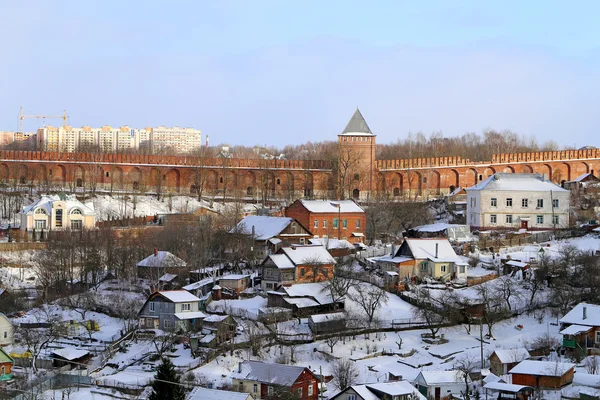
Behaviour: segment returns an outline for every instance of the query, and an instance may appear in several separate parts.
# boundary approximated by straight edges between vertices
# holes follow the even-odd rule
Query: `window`
[[[471,207],[476,207],[476,198],[471,198]]]
[[[299,240],[300,244],[304,245],[305,243],[305,238],[300,238]]]
[[[239,383],[239,391],[241,392],[245,391],[244,390],[243,382],[241,380]]]
[[[558,199],[554,199],[552,200],[553,208],[558,208],[559,206],[559,201]]]
[[[558,225],[559,223],[559,216],[555,216],[557,215],[553,216],[553,223],[554,225]]]
[[[347,229],[347,228],[348,222],[347,224],[347,219],[344,219],[343,222],[343,229]]]
[[[326,228],[327,228],[328,224],[327,226],[327,220],[324,219],[323,222],[323,227]]]
[[[150,312],[155,312],[155,304],[154,302],[150,302],[149,304],[149,308]]]
[[[497,215],[490,215],[490,223],[492,224],[496,224],[497,222]]]
[[[191,311],[191,303],[183,303],[182,306],[182,311]]]
[[[258,386],[257,384],[253,384],[253,393],[257,393],[258,391]]]
[[[596,343],[600,343],[600,331],[596,331]]]
[[[308,396],[312,396],[313,394],[313,384],[311,383],[309,383],[307,394]]]
[[[300,270],[300,276],[303,277],[305,276],[305,270],[306,269],[302,268]]]
[[[528,199],[524,198],[523,200],[522,198],[522,208],[527,208],[528,206]]]
[[[506,206],[508,207],[512,207],[512,198],[507,198],[506,201]]]
[[[319,224],[319,223],[318,219],[315,219],[314,222],[314,228],[318,228]]]
[[[272,396],[274,392],[274,388],[271,386],[269,386],[268,389],[268,395],[271,396]]]
[[[333,228],[338,228],[338,225],[339,223],[337,218],[334,218],[333,221]]]
[[[428,267],[427,262],[421,262],[420,267],[421,271],[427,271]]]
[[[357,396],[354,394],[350,394],[352,395],[348,395],[347,400],[357,400]]]
[[[63,210],[61,209],[57,209],[55,213],[55,224],[58,228],[62,227],[63,215]]]
[[[490,205],[492,207],[497,207],[497,198],[491,198]]]
[[[506,215],[506,223],[508,224],[512,224],[512,215]]]
[[[299,387],[297,391],[298,393],[298,397],[300,397],[301,398],[303,393],[303,389],[301,386],[300,389]]]
[[[71,223],[71,229],[74,230],[81,230],[82,228],[82,220],[72,220]]]
[[[35,220],[35,229],[38,230],[46,229],[46,221],[44,220]]]
[[[169,319],[165,319],[163,324],[165,329],[166,327],[167,329],[171,327],[171,321]]]
[[[537,218],[537,224],[543,224],[544,222],[544,216],[542,215],[538,215]]]
[[[466,269],[464,265],[460,265],[462,266],[459,266],[459,273],[463,274],[464,272],[465,274],[465,269]]]
[[[35,214],[40,215],[47,215],[46,209],[45,211],[43,208],[39,208],[35,210]]]
[[[537,208],[543,208],[544,204],[544,200],[542,199],[537,199]]]
[[[6,331],[4,331],[3,335],[5,339],[8,337],[8,332]]]
[[[360,221],[358,218],[356,221],[356,229],[360,229]]]
[[[446,272],[446,265],[442,265],[440,268],[441,272]]]

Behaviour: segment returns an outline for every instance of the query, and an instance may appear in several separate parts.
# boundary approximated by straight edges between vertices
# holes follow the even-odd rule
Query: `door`
[[[440,400],[441,398],[441,388],[439,387],[435,387],[435,400]]]
[[[524,220],[521,220],[521,229],[528,229],[528,221]]]

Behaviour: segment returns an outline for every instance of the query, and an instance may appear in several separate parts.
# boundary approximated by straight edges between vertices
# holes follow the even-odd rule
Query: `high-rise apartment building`
[[[103,126],[99,128],[93,128],[87,125],[77,129],[70,126],[57,127],[47,126],[38,130],[37,135],[38,144],[37,149],[45,151],[66,152],[84,151],[97,148],[105,152],[120,152],[130,150],[140,150],[158,154],[164,151],[171,151],[177,154],[192,152],[196,149],[201,147],[201,131],[196,129],[175,127],[170,128],[161,126],[156,128],[147,127],[142,129],[131,128],[127,125],[116,128],[109,126]]]

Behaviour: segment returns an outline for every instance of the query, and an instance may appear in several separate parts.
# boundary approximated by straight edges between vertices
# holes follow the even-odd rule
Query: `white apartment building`
[[[69,126],[55,127],[49,126],[39,129],[37,133],[38,141],[38,149],[42,151],[67,152],[74,152],[86,147],[97,147],[105,152],[120,152],[128,150],[147,150],[157,154],[163,151],[170,150],[177,154],[191,152],[201,146],[201,131],[191,128],[183,128],[175,127],[171,128],[163,127],[138,129],[127,126],[123,126],[116,128],[107,125],[100,128],[94,128],[87,126],[76,128]]]
[[[536,230],[569,227],[569,206],[570,194],[568,190],[564,189],[550,181],[545,180],[543,176],[534,174],[497,173],[467,189],[467,201],[466,222],[474,229],[519,229]]]

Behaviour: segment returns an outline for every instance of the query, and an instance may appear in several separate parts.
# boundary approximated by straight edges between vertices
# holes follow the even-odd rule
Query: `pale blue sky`
[[[415,132],[442,131],[446,137],[487,128],[506,129],[567,145],[600,144],[598,102],[600,90],[600,2],[594,1],[457,1],[212,1],[0,1],[0,40],[2,52],[0,67],[0,130],[16,130],[19,105],[28,113],[59,113],[66,108],[74,125],[193,126],[210,135],[212,143],[281,145],[336,138],[358,105],[381,142],[388,142]],[[38,123],[29,121],[25,128],[32,131]]]

